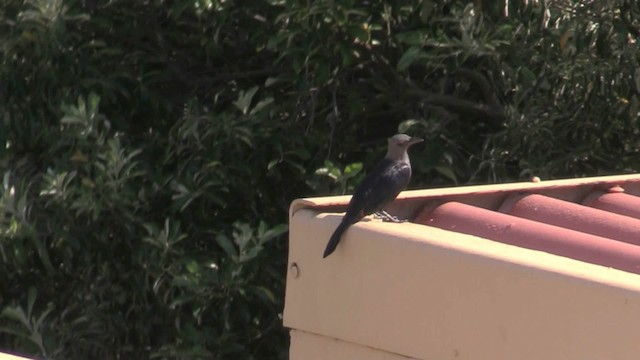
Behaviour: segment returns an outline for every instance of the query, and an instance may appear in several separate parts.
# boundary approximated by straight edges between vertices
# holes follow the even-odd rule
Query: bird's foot
[[[373,214],[378,218],[381,219],[385,222],[401,223],[406,222],[409,220],[403,219],[399,219],[395,216],[393,216],[389,214],[385,211],[380,211]]]

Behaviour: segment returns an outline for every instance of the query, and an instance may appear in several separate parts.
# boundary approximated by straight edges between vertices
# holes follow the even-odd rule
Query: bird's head
[[[387,157],[394,159],[402,159],[406,153],[407,149],[412,145],[423,141],[423,139],[415,137],[411,137],[405,134],[396,134],[388,139],[388,148]]]

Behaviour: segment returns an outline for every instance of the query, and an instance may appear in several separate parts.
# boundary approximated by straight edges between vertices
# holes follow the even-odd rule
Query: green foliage
[[[353,163],[348,165],[342,170],[335,164],[331,161],[327,160],[324,165],[324,167],[316,169],[315,174],[320,177],[311,179],[308,183],[311,188],[320,193],[326,193],[330,191],[329,184],[333,183],[338,184],[341,194],[345,194],[349,190],[353,190],[353,183],[358,184],[363,177],[362,175],[363,163]],[[325,177],[329,179],[329,183],[323,181]],[[349,181],[354,178],[359,179],[355,181]]]
[[[412,149],[413,187],[516,180],[534,175],[546,178],[627,172],[638,167],[639,56],[636,40],[640,30],[640,7],[633,2],[455,1],[278,1],[154,0],[148,1],[0,0],[0,202],[0,348],[48,358],[65,359],[167,358],[176,359],[286,359],[288,338],[281,324],[286,264],[287,207],[295,197],[349,193],[383,153],[386,137],[398,131],[422,136],[428,141]]]

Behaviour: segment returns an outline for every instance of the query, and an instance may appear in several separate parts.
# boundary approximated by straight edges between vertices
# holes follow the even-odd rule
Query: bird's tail
[[[341,239],[342,236],[345,231],[351,224],[345,217],[336,229],[330,239],[324,251],[323,258],[325,258],[333,253]]]

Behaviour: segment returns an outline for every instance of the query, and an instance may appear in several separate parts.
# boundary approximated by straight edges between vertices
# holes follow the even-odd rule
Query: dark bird
[[[383,210],[385,206],[392,202],[409,183],[411,175],[411,166],[407,151],[410,146],[424,140],[403,134],[398,134],[388,138],[388,148],[386,156],[370,171],[362,182],[357,187],[350,201],[345,215],[330,239],[323,254],[323,259],[333,253],[347,228],[360,220],[365,216],[375,213],[387,221],[400,222],[397,218],[391,216]]]

